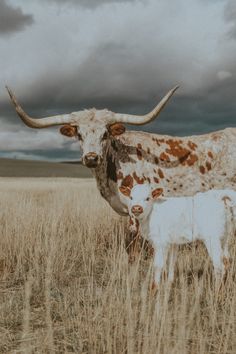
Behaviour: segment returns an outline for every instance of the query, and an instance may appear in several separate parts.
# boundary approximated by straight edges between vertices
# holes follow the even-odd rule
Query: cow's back
[[[127,145],[127,150],[130,158],[129,162],[121,163],[121,168],[124,178],[128,176],[135,183],[142,183],[148,181],[163,188],[163,195],[168,197],[175,196],[191,196],[199,192],[211,189],[229,188],[236,189],[236,128],[228,128],[223,130],[202,135],[197,135],[185,137],[177,137],[139,132],[128,132],[121,136],[121,141]]]

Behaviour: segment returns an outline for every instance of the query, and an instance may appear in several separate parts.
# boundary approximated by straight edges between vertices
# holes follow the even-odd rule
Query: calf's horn
[[[175,86],[174,88],[169,91],[152,111],[145,115],[138,115],[122,114],[116,113],[114,117],[114,119],[116,122],[132,124],[133,125],[143,125],[148,123],[155,119],[156,117],[164,107],[168,101],[174,93],[179,87],[180,86]]]

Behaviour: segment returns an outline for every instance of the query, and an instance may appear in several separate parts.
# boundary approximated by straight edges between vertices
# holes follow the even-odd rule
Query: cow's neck
[[[105,198],[110,205],[115,211],[121,215],[127,215],[128,213],[127,207],[122,202],[120,198],[120,194],[118,193],[117,176],[117,172],[120,167],[120,152],[122,151],[123,158],[129,158],[126,149],[125,145],[119,141],[113,138],[109,138],[105,147],[104,145],[103,158],[102,163],[92,171],[95,176],[98,188],[103,198]]]

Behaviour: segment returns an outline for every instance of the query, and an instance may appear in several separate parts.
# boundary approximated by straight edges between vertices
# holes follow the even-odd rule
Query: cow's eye
[[[102,140],[106,140],[108,137],[108,132],[106,131],[103,136],[102,139]]]
[[[149,201],[150,199],[150,197],[148,197],[147,196],[146,201]]]
[[[134,197],[130,196],[130,199],[133,200],[133,198]]]
[[[82,141],[83,139],[82,140],[82,136],[79,132],[77,133],[78,139]]]

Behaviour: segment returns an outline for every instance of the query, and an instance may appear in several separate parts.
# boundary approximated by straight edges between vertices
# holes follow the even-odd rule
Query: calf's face
[[[158,188],[153,190],[149,184],[136,184],[130,191],[129,196],[129,200],[128,204],[129,214],[133,216],[137,219],[142,220],[146,219],[150,213],[151,212],[154,200],[156,199],[162,194],[163,190],[162,188]]]

